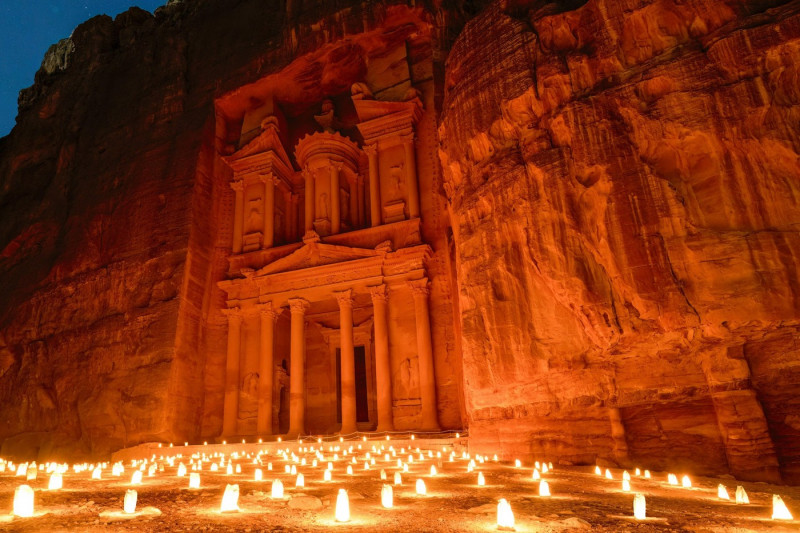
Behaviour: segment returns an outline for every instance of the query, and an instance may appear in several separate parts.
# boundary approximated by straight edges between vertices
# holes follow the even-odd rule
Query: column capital
[[[306,310],[310,307],[310,303],[306,300],[302,298],[292,298],[288,300],[290,308],[291,314],[304,314]]]
[[[229,184],[232,189],[236,192],[240,192],[244,190],[244,185],[243,181],[239,180],[238,181],[234,181]]]
[[[415,298],[428,297],[430,293],[430,286],[428,278],[421,278],[421,279],[409,281],[408,283],[410,287]]]
[[[387,302],[387,293],[385,284],[381,284],[379,285],[367,287],[370,291],[371,297],[373,302],[378,301]]]
[[[362,149],[368,156],[372,156],[377,155],[378,152],[377,143],[372,143],[370,144],[365,144],[362,148]]]
[[[407,144],[415,142],[417,138],[415,133],[412,130],[412,132],[404,134],[399,135],[398,137],[402,140],[404,144]]]
[[[275,175],[271,172],[267,172],[258,176],[258,178],[262,183],[267,184],[271,182],[273,185],[277,185],[279,181]]]
[[[267,302],[265,303],[257,304],[256,306],[262,318],[271,319],[273,322],[277,320],[283,309],[279,307],[275,308],[272,302]]]
[[[338,303],[339,307],[352,307],[352,289],[346,289],[346,290],[333,293]]]
[[[237,322],[241,322],[242,318],[242,311],[240,307],[236,306],[222,309],[222,313],[228,318],[229,323]]]
[[[335,169],[337,172],[341,171],[344,165],[345,164],[341,161],[335,160],[329,160],[330,165],[331,169]]]

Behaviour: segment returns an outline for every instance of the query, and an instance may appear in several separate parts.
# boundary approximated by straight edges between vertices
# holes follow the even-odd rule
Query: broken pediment
[[[315,242],[309,242],[292,253],[265,266],[258,271],[256,275],[261,276],[305,269],[363,259],[376,258],[381,258],[387,254],[386,249],[374,250],[327,244]]]

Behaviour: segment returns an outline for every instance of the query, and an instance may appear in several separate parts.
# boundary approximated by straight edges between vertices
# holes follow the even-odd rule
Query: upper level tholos
[[[420,217],[419,188],[416,167],[415,126],[422,113],[422,103],[415,89],[409,89],[401,101],[381,101],[373,98],[366,84],[357,83],[352,86],[350,101],[341,114],[347,115],[344,121],[332,100],[323,100],[313,118],[313,124],[293,146],[289,146],[290,132],[286,117],[280,106],[271,98],[245,114],[238,150],[223,158],[233,171],[231,186],[235,192],[232,253],[247,254],[270,248],[412,219]]]

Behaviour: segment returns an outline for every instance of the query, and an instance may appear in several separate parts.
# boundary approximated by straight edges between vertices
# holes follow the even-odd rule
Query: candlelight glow
[[[393,490],[392,486],[388,484],[383,484],[381,492],[381,503],[384,508],[393,508]]]
[[[793,516],[786,506],[782,499],[780,495],[773,495],[773,503],[772,520],[793,520]]]
[[[737,486],[735,498],[737,504],[749,504],[749,498],[747,493],[743,486]]]
[[[718,492],[717,494],[719,499],[728,500],[730,500],[730,497],[728,493],[727,489],[723,484],[719,484],[718,487]]]
[[[539,484],[539,496],[547,497],[551,496],[549,485],[547,481],[542,479]]]
[[[497,528],[505,530],[514,530],[515,524],[514,515],[510,505],[503,497],[499,501],[497,508]]]
[[[323,481],[328,482],[330,482],[332,479],[332,474],[331,470],[327,469],[324,471],[323,480]]]
[[[598,475],[602,475],[602,471],[599,465],[595,467],[595,474]]]
[[[189,488],[192,489],[199,489],[200,487],[200,477],[199,473],[195,472],[191,472],[189,478]]]
[[[633,505],[634,513],[634,517],[638,520],[646,520],[646,504],[645,495],[638,493],[634,495]]]
[[[298,473],[296,478],[296,482],[295,486],[298,487],[304,487],[304,477],[302,473]]]
[[[220,508],[220,512],[234,512],[239,510],[238,504],[239,494],[239,484],[228,484],[225,489]]]
[[[681,482],[683,487],[686,488],[690,488],[692,487],[692,483],[688,475],[684,475]]]
[[[137,485],[141,484],[142,480],[142,473],[140,470],[136,470],[132,475],[131,482],[132,485]]]
[[[518,459],[516,459],[515,462],[515,467],[517,468],[521,467],[521,461]]]
[[[605,475],[606,479],[612,480],[614,479],[612,474],[609,469],[606,469],[605,471]]]
[[[262,469],[258,468],[254,470],[254,481],[262,481],[263,479],[263,473]]]
[[[21,485],[15,489],[13,504],[13,515],[20,517],[31,517],[34,513],[34,491],[29,485]]]
[[[485,486],[485,480],[484,476],[482,472],[479,472],[478,474],[477,485],[480,486]]]
[[[669,474],[668,475],[668,483],[671,485],[678,485],[678,479],[676,475],[671,473]]]
[[[182,461],[179,465],[177,472],[177,477],[182,477],[186,476],[187,472],[187,468]]]
[[[419,495],[426,495],[427,491],[426,486],[424,480],[420,479],[419,478],[416,482],[416,493]]]
[[[631,477],[627,470],[626,470],[624,471],[623,472],[622,479],[625,480],[630,481]]]
[[[402,485],[402,481],[401,474],[398,472],[397,471],[394,475],[394,484],[397,485]]]
[[[534,469],[532,473],[532,479],[535,480],[539,480],[541,477],[539,471],[536,469]]]
[[[622,482],[622,491],[627,492],[628,492],[631,490],[630,481],[626,479],[623,479]]]
[[[348,495],[346,489],[339,489],[336,502],[335,516],[335,520],[339,522],[346,522],[350,520],[350,511]]]
[[[136,490],[131,489],[126,491],[124,498],[123,509],[125,513],[129,514],[133,514],[136,510],[138,495]]]
[[[102,471],[100,467],[98,466],[93,470],[91,478],[93,479],[100,480],[101,478]]]
[[[277,479],[272,482],[271,497],[273,499],[282,499],[284,496],[284,488],[283,483]]]
[[[436,465],[431,465],[430,470],[430,476],[436,476],[437,474],[437,470],[435,466]]]
[[[50,476],[48,486],[48,490],[56,490],[61,489],[63,485],[62,474],[58,473],[54,473]]]
[[[650,471],[645,469],[644,476],[646,479],[650,479],[651,477]]]

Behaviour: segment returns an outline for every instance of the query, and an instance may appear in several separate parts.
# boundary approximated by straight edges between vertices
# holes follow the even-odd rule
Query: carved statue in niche
[[[392,202],[404,199],[403,198],[403,192],[402,188],[403,178],[403,164],[401,164],[390,166],[390,174],[388,182],[388,200]]]
[[[248,212],[246,220],[246,233],[261,231],[262,222],[261,207],[261,198],[251,198],[248,203]]]
[[[246,418],[256,416],[258,408],[258,394],[259,374],[255,371],[244,376],[241,384],[240,393],[240,418]]]
[[[334,133],[341,125],[335,115],[335,110],[332,100],[327,99],[322,102],[322,113],[314,116],[315,121],[319,124],[324,131],[330,133]]]
[[[406,399],[414,397],[419,386],[417,373],[414,371],[414,367],[417,363],[410,358],[406,358],[401,361],[396,377],[395,375],[396,393],[399,399]]]

